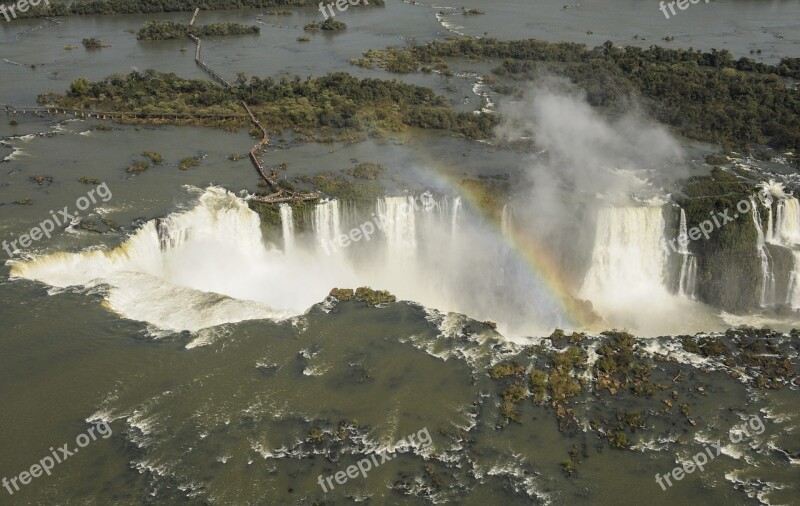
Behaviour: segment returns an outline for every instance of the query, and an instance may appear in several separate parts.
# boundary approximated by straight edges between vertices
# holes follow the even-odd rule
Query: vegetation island
[[[727,50],[705,52],[689,49],[670,49],[654,46],[647,49],[632,46],[618,47],[609,42],[590,50],[583,44],[566,42],[554,43],[532,39],[511,41],[502,41],[492,38],[475,39],[463,37],[409,47],[367,51],[362,58],[351,63],[364,66],[378,66],[395,73],[448,71],[444,58],[497,59],[499,64],[491,71],[497,76],[522,81],[547,73],[564,76],[585,90],[590,105],[622,110],[634,100],[639,99],[651,115],[684,136],[721,145],[726,148],[742,148],[752,144],[767,144],[778,149],[792,149],[796,154],[800,146],[800,97],[796,88],[800,75],[800,58],[784,58],[776,65],[766,65],[745,57],[735,60]],[[485,76],[495,93],[520,94],[520,88],[502,84],[494,76]]]
[[[142,40],[156,40],[179,39],[186,37],[189,34],[199,37],[214,36],[226,36],[237,35],[256,34],[260,32],[260,27],[253,25],[247,25],[232,23],[214,23],[206,25],[196,26],[191,26],[169,21],[154,20],[146,22],[139,30],[137,34],[137,39]]]

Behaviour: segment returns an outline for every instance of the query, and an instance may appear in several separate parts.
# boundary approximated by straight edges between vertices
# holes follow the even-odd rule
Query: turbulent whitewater
[[[412,197],[386,197],[377,201],[376,212],[385,224],[383,231],[367,241],[344,248],[327,248],[348,230],[342,223],[338,200],[319,203],[311,215],[312,234],[296,235],[291,210],[281,207],[281,246],[265,242],[258,215],[248,208],[247,202],[220,188],[209,188],[203,192],[194,208],[146,223],[120,246],[109,251],[89,250],[78,253],[57,253],[14,263],[10,276],[37,280],[55,287],[106,288],[106,306],[130,319],[141,320],[165,331],[195,331],[220,324],[262,318],[280,319],[301,314],[323,299],[333,287],[369,286],[388,290],[402,298],[447,311],[465,312],[477,318],[497,320],[510,333],[550,328],[567,323],[554,301],[506,246],[488,236],[478,224],[457,226],[463,219],[460,200],[430,200],[430,205],[415,205]]]
[[[791,250],[793,265],[793,269],[789,274],[789,278],[785,303],[793,309],[800,309],[800,202],[796,197],[787,196],[778,201],[776,205],[774,222],[770,228],[767,241],[771,244]]]
[[[217,325],[253,319],[282,319],[302,314],[326,297],[332,288],[366,286],[390,291],[400,298],[442,311],[463,313],[475,319],[495,321],[503,334],[513,338],[551,332],[553,328],[575,328],[563,305],[540,278],[525,257],[509,241],[510,207],[496,227],[464,205],[459,197],[399,196],[379,198],[372,213],[343,213],[338,200],[319,202],[302,222],[311,224],[310,230],[299,230],[290,206],[280,206],[280,227],[273,243],[264,238],[259,217],[244,200],[223,189],[213,187],[202,191],[194,208],[148,222],[113,250],[92,249],[78,253],[57,253],[14,263],[11,275],[39,281],[57,287],[103,288],[107,307],[128,318],[147,322],[157,331],[196,331]],[[667,256],[663,247],[665,225],[661,206],[601,209],[598,215],[595,246],[582,287],[574,287],[575,294],[592,302],[606,323],[653,335],[692,328],[709,328],[715,325],[687,297],[670,293],[665,275]],[[364,224],[366,219],[381,227],[373,236],[342,246],[339,239]],[[680,310],[682,319],[673,317]]]
[[[665,246],[665,223],[662,206],[630,206],[603,208],[598,213],[595,244],[589,269],[580,292],[581,297],[590,300],[609,323],[626,327],[648,335],[680,332],[680,328],[703,328],[692,321],[701,321],[707,318],[701,306],[693,303],[684,296],[671,293],[668,288],[667,269],[668,255]],[[674,319],[675,314],[682,314],[681,322]]]

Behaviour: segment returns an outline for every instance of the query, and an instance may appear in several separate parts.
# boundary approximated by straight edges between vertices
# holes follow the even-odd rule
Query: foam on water
[[[329,279],[328,286],[336,284],[322,267],[307,264],[300,268],[301,259],[287,259],[280,250],[266,248],[262,242],[259,218],[239,199],[219,188],[211,188],[200,196],[200,203],[191,210],[148,222],[120,246],[110,251],[98,250],[75,253],[58,253],[12,264],[11,276],[37,280],[56,287],[108,285],[106,306],[128,318],[144,321],[163,329],[173,331],[194,331],[226,323],[265,318],[281,319],[302,313],[310,306],[324,297],[324,290],[292,289],[297,271],[322,280]]]

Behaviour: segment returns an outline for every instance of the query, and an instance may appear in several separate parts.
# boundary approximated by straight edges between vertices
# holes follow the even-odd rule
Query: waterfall
[[[294,249],[294,231],[293,212],[291,206],[286,203],[281,203],[279,207],[282,227],[282,231],[284,246],[284,252],[290,254]]]
[[[334,244],[342,234],[340,223],[339,204],[338,200],[328,200],[319,203],[315,206],[312,219],[312,227],[318,244],[322,247],[326,245]]]
[[[307,301],[299,300],[273,289],[291,283],[291,277],[270,269],[270,265],[286,257],[281,251],[264,249],[260,218],[240,199],[222,189],[212,187],[204,192],[195,208],[145,223],[122,244],[112,250],[90,249],[80,253],[56,253],[12,266],[12,276],[38,280],[56,287],[80,286],[91,287],[103,285],[107,307],[130,319],[145,321],[161,330],[194,331],[224,323],[260,318],[282,318],[308,307]]]
[[[144,224],[114,250],[91,248],[78,253],[55,253],[12,264],[11,276],[42,281],[54,287],[103,287],[104,306],[129,319],[145,322],[156,332],[196,331],[217,325],[251,319],[282,319],[307,312],[309,307],[323,300],[332,288],[368,286],[443,312],[455,311],[480,320],[493,320],[504,334],[511,337],[536,335],[577,324],[564,308],[563,301],[530,265],[530,259],[487,230],[487,223],[466,209],[454,198],[385,197],[378,200],[374,212],[342,217],[343,204],[334,200],[316,204],[308,217],[312,226],[302,235],[293,226],[289,208],[280,208],[283,249],[264,243],[261,221],[244,200],[218,187],[204,190],[193,207]],[[583,291],[609,324],[652,335],[676,321],[673,299],[692,304],[684,298],[670,295],[663,284],[666,256],[660,244],[665,231],[661,208],[632,207],[601,210],[591,269],[586,278]],[[340,236],[358,237],[354,230],[372,228],[371,235],[345,242]],[[511,205],[506,209],[507,225],[513,217]],[[345,225],[359,228],[342,230]]]
[[[678,293],[693,300],[695,297],[697,266],[696,258],[691,255],[688,246],[688,232],[686,216],[684,209],[680,209],[680,219],[678,239],[679,253],[682,257]]]
[[[455,234],[457,229],[457,225],[459,217],[459,213],[462,205],[461,198],[460,196],[456,196],[453,202],[451,229],[451,233]]]
[[[347,233],[341,201],[319,202],[311,212],[308,242],[291,225],[289,208],[279,207],[285,249],[264,244],[260,217],[248,207],[247,202],[218,187],[204,190],[193,208],[147,222],[115,250],[88,249],[79,253],[56,253],[13,264],[11,276],[38,280],[55,287],[103,287],[105,306],[129,319],[146,322],[158,334],[187,330],[193,332],[217,325],[251,319],[280,319],[303,314],[313,305],[323,300],[332,288],[369,286],[444,312],[455,311],[481,320],[492,319],[510,336],[533,335],[570,324],[561,306],[521,257],[487,231],[483,220],[473,220],[470,213],[458,212],[454,223],[453,216],[460,204],[452,198],[414,197],[388,197],[377,200],[375,212],[347,218],[347,226],[375,227],[369,238],[353,239],[345,246],[339,236]]]
[[[770,227],[769,236],[767,242],[780,244],[782,241],[780,231],[782,228],[782,224],[785,204],[784,200],[779,200],[776,206],[776,217],[774,226],[771,219],[770,220],[769,229]],[[770,212],[770,218],[772,216]]]
[[[189,238],[190,229],[184,228],[176,227],[170,218],[164,219],[156,219],[155,226],[161,251],[168,251],[177,247],[188,240]]]
[[[796,246],[800,246],[800,203],[797,198],[793,197],[779,200],[777,204],[775,224],[771,242],[788,247]]]
[[[697,258],[688,254],[684,256],[681,273],[681,278],[679,286],[679,294],[694,300],[696,295],[696,289],[697,285],[696,281],[697,273]]]
[[[508,204],[504,204],[502,209],[501,218],[501,231],[503,236],[507,238],[510,236],[510,212]]]
[[[766,307],[774,305],[775,299],[775,280],[771,269],[769,253],[765,244],[765,236],[762,226],[760,214],[754,197],[750,197],[751,205],[751,212],[757,233],[757,254],[761,262],[762,277],[760,301],[759,306]]]
[[[788,289],[787,291],[786,304],[795,310],[800,309],[800,251],[792,251],[794,267],[789,277]]]
[[[766,236],[765,241],[768,243],[773,243],[773,235],[774,237],[773,230],[774,225],[773,222],[773,212],[772,207],[771,203],[767,206],[768,214],[767,227],[766,232]]]
[[[664,276],[667,256],[662,246],[665,224],[660,207],[614,207],[601,209],[598,215],[596,238],[590,268],[584,281],[582,292],[597,295],[597,299],[601,299],[605,296],[616,297],[623,293],[632,294],[637,293],[641,295],[651,292],[664,290]]]
[[[417,249],[415,210],[415,199],[410,196],[407,197],[385,197],[379,200],[376,205],[376,211],[386,237],[386,244],[390,262],[398,262],[405,263],[416,255]]]
[[[685,300],[670,293],[665,284],[665,278],[668,255],[663,247],[665,224],[661,206],[645,207],[614,207],[602,209],[598,212],[594,247],[589,268],[580,291],[580,296],[590,300],[601,314],[629,327],[651,328],[655,325],[669,324],[669,311]]]
[[[678,238],[679,254],[685,255],[689,253],[688,244],[688,231],[686,215],[684,209],[681,208],[680,213],[679,231]],[[681,241],[681,237],[683,240]]]
[[[800,309],[800,248],[800,212],[800,203],[796,197],[786,197],[777,202],[774,229],[771,235],[772,243],[781,246],[792,249],[793,268],[789,275],[789,279],[785,303],[794,309]]]

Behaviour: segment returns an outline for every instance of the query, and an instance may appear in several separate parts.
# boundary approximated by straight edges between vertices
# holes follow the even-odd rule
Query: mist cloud
[[[629,112],[615,118],[607,117],[589,105],[583,92],[564,80],[549,77],[532,84],[522,101],[501,104],[499,109],[505,120],[496,133],[500,138],[511,141],[527,138],[533,139],[537,153],[526,163],[522,193],[516,196],[522,205],[520,211],[530,216],[542,232],[547,233],[566,219],[574,218],[575,207],[631,203],[631,195],[647,198],[660,193],[665,182],[689,175],[685,153],[678,141],[662,126],[647,119],[634,105]]]

